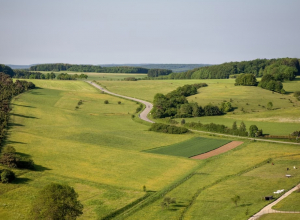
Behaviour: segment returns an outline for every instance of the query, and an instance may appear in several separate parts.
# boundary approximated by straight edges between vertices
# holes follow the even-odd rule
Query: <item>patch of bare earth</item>
[[[218,155],[222,153],[226,152],[232,149],[237,147],[243,143],[244,142],[238,141],[233,141],[229,143],[209,152],[195,156],[191,157],[191,159],[206,159],[213,156]]]

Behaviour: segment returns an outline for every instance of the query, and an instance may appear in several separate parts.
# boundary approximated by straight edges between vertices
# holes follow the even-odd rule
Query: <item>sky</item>
[[[24,65],[43,63],[99,64],[183,63],[216,64],[233,61],[250,60],[260,58],[300,57],[300,23],[300,0],[136,0],[4,0],[0,0],[0,63]]]

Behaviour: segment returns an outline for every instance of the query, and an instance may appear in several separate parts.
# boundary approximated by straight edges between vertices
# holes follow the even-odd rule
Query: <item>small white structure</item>
[[[275,194],[279,194],[284,192],[284,189],[280,190],[278,190],[275,192],[273,193]]]

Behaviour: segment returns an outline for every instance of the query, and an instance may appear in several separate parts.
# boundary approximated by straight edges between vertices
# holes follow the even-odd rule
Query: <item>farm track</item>
[[[135,98],[122,95],[111,92],[106,89],[95,83],[90,81],[85,81],[87,82],[98,89],[108,94],[123,98],[134,101],[142,103],[146,106],[144,110],[139,114],[139,117],[143,120],[152,123],[156,123],[152,121],[146,116],[149,114],[153,107],[152,103],[142,100]]]

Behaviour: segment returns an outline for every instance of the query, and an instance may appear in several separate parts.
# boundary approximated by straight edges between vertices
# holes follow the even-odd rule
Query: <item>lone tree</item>
[[[250,137],[254,137],[258,136],[257,131],[258,133],[258,127],[255,125],[251,125],[249,128],[249,135]]]
[[[236,195],[232,198],[231,197],[232,202],[237,206],[237,205],[240,200],[240,196]]]
[[[272,102],[268,102],[267,107],[268,110],[271,110],[273,107],[273,103]]]
[[[67,219],[69,220],[73,220],[77,217],[83,214],[82,209],[83,211],[83,205],[77,199],[78,195],[72,187],[63,184],[51,183],[43,188],[39,193],[33,205],[31,212],[31,219],[40,219],[63,220]]]
[[[104,104],[109,104],[109,102],[110,101],[106,100],[105,99]]]

